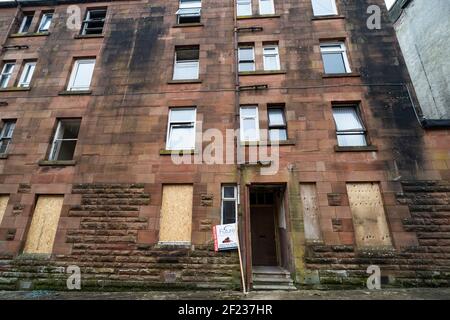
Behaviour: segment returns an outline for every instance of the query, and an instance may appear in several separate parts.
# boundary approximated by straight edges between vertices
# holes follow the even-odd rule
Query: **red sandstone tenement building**
[[[0,289],[66,288],[67,266],[80,266],[83,289],[112,290],[140,290],[152,288],[241,288],[241,273],[237,251],[213,252],[212,226],[238,220],[244,281],[249,289],[365,285],[368,265],[380,266],[383,285],[415,286],[426,285],[450,285],[450,134],[448,130],[424,130],[416,117],[419,109],[383,0],[350,1],[332,0],[228,0],[42,1],[0,2],[1,65],[0,94]],[[279,144],[279,171],[273,175],[260,174],[268,162],[242,162],[175,164],[170,155],[173,150],[185,150],[193,158],[211,142],[200,140],[195,131],[215,129],[225,135],[227,130],[240,129],[234,145],[247,151],[251,144],[270,149]],[[368,6],[375,4],[382,8],[381,29],[367,28]]]

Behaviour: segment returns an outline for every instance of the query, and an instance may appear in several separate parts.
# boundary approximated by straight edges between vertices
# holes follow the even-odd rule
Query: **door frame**
[[[243,236],[244,248],[243,252],[245,259],[245,266],[246,286],[250,289],[253,282],[253,269],[251,235],[250,193],[251,189],[260,186],[272,187],[281,189],[281,195],[278,202],[275,206],[274,215],[274,224],[275,220],[275,214],[279,214],[279,210],[278,206],[282,204],[284,205],[284,212],[286,221],[287,243],[286,243],[288,255],[288,260],[286,264],[290,272],[293,265],[292,258],[292,249],[290,233],[290,222],[288,200],[287,196],[288,192],[288,185],[284,182],[277,182],[273,183],[247,183],[244,187],[244,196],[241,200],[242,206],[244,210],[243,215],[243,228],[244,233]],[[277,260],[282,252],[277,249]],[[276,236],[279,236],[279,232],[276,230]],[[282,263],[282,261],[278,259],[278,264]],[[278,228],[278,223],[273,226]],[[275,240],[279,243],[279,238]]]

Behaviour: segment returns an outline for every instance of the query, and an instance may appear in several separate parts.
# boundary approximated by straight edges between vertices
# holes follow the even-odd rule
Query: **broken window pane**
[[[4,123],[2,130],[0,132],[0,154],[6,154],[8,147],[10,144],[13,134],[13,132],[15,128],[16,120],[5,120]]]
[[[49,160],[56,161],[73,160],[74,153],[78,138],[81,120],[79,119],[71,119],[69,120],[60,120],[58,123],[57,130],[54,137],[53,141],[52,150],[51,149]]]
[[[82,30],[81,34],[84,35],[89,35],[102,34],[106,16],[107,9],[93,9],[87,11],[86,18],[83,22]]]
[[[22,20],[18,33],[20,33],[20,34],[29,32],[29,28],[30,28],[34,13],[25,13]]]

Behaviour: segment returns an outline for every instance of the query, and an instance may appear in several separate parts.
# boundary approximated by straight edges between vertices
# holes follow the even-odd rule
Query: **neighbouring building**
[[[450,26],[450,1],[440,0],[431,2],[424,0],[397,0],[389,11],[397,36],[422,112],[423,122],[426,127],[442,126],[450,129],[450,63],[447,59],[450,55],[450,45],[448,41]]]
[[[0,94],[0,289],[64,289],[70,273],[80,267],[82,290],[146,290],[152,288],[239,288],[262,289],[305,287],[365,286],[368,266],[380,266],[383,286],[450,285],[450,131],[423,130],[406,66],[383,0],[348,1],[334,0],[223,0],[50,1],[0,2],[1,65]],[[215,225],[238,222],[241,260],[237,251],[214,251],[212,230]],[[367,28],[367,8],[375,3],[382,8],[381,29]],[[173,155],[184,152],[183,160]]]

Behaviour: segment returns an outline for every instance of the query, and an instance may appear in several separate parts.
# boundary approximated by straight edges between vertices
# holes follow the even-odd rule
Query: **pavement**
[[[65,292],[57,291],[0,291],[0,300],[450,300],[450,288],[416,288],[412,289],[392,289],[370,290],[336,290],[322,291],[318,290],[278,291],[259,291],[251,292],[246,295],[240,292],[232,291],[172,291],[168,292],[158,291],[136,292],[94,292],[72,291]]]

